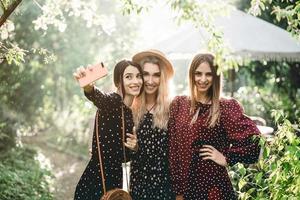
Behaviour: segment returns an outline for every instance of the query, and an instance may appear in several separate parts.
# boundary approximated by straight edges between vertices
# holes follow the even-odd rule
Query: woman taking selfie
[[[143,88],[143,84],[142,71],[139,65],[130,61],[123,60],[115,65],[113,76],[114,83],[117,88],[117,92],[105,93],[102,92],[91,83],[83,88],[85,96],[97,107],[97,115],[95,122],[92,145],[92,156],[77,185],[74,199],[79,200],[88,200],[95,199],[99,200],[103,194],[103,182],[100,170],[99,163],[100,159],[98,153],[98,145],[101,150],[103,166],[103,172],[105,179],[105,186],[107,191],[116,188],[122,188],[122,163],[124,159],[123,155],[124,151],[123,147],[122,129],[124,128],[126,133],[132,133],[133,125],[134,126],[132,112],[130,108],[134,100],[141,92]],[[136,136],[132,134],[127,134],[127,143],[124,145],[132,151],[136,150],[137,144]],[[75,79],[79,79],[85,76],[85,68],[79,68],[74,74]],[[99,131],[99,137],[96,139],[96,131],[97,127]],[[96,144],[98,140],[100,144]]]
[[[254,140],[253,136],[259,135],[260,133],[253,121],[244,115],[243,109],[236,100],[221,98],[221,74],[217,74],[218,67],[214,62],[214,56],[210,54],[197,54],[192,61],[189,70],[189,83],[190,95],[176,97],[172,103],[170,108],[169,131],[169,155],[172,183],[177,195],[176,200],[231,200],[236,198],[230,179],[227,172],[226,166],[235,164],[238,162],[249,164],[257,161],[260,153],[260,148],[258,144],[258,139]]]

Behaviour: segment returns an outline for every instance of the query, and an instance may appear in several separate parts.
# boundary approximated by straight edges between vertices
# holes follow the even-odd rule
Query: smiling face
[[[123,84],[125,92],[125,95],[134,96],[138,96],[140,93],[141,88],[143,83],[142,76],[142,75],[138,69],[137,68],[137,67],[129,65],[125,70],[123,74]]]
[[[146,95],[155,95],[157,94],[160,83],[160,79],[161,73],[158,65],[157,64],[149,63],[145,63],[143,66],[143,74],[145,87],[144,88]]]
[[[208,91],[212,85],[213,81],[213,76],[211,68],[208,62],[202,62],[196,69],[194,73],[194,77],[196,89],[197,89],[197,93],[201,95],[207,95],[208,93]]]

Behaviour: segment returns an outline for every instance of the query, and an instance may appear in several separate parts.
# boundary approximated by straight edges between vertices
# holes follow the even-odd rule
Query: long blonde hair
[[[160,84],[158,88],[155,107],[153,109],[153,127],[156,127],[162,129],[167,129],[167,125],[169,116],[169,108],[170,102],[168,90],[168,86],[169,86],[166,72],[163,67],[159,64],[159,60],[155,57],[147,57],[140,62],[143,69],[143,67],[144,63],[150,63],[158,65],[160,70],[161,75],[160,76]],[[135,125],[137,127],[138,127],[145,113],[147,112],[146,107],[146,95],[144,90],[141,96],[137,97],[132,107]]]
[[[222,87],[222,74],[217,74],[218,66],[214,64],[214,56],[211,54],[198,54],[196,55],[195,55],[190,65],[189,72],[189,85],[190,93],[191,105],[190,112],[193,116],[193,118],[191,122],[191,124],[195,123],[196,120],[199,112],[199,109],[196,110],[196,98],[197,90],[195,80],[195,72],[197,68],[198,68],[200,64],[205,62],[209,64],[211,70],[213,75],[212,85],[209,89],[207,94],[210,101],[211,101],[211,105],[209,115],[207,122],[208,123],[208,127],[213,127],[219,122],[220,114],[220,98]]]

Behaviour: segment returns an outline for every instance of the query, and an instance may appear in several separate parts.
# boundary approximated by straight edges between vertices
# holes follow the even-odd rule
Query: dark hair
[[[114,68],[113,77],[114,84],[118,89],[120,86],[122,94],[123,98],[125,95],[125,90],[123,81],[123,77],[125,69],[129,66],[132,66],[137,68],[141,75],[143,82],[139,95],[142,93],[144,85],[144,80],[142,75],[143,73],[142,69],[140,65],[134,62],[127,60],[122,60],[116,64]]]

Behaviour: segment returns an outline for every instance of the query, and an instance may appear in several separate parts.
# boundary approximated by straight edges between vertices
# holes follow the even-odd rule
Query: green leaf
[[[244,179],[240,179],[239,183],[238,184],[239,190],[241,190],[247,183]]]
[[[260,184],[261,180],[262,180],[263,174],[261,171],[260,173],[259,173],[255,175],[256,183],[259,184]]]

